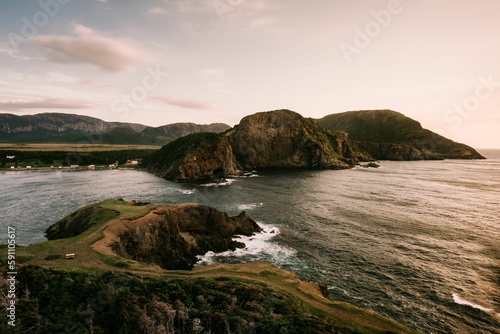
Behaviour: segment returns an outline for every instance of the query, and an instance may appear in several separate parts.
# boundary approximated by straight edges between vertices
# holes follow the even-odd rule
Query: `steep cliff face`
[[[357,161],[362,156],[352,148],[345,133],[325,131],[312,120],[304,118],[300,115],[289,110],[277,110],[275,111],[257,113],[243,118],[237,126],[226,133],[233,148],[237,160],[244,168],[273,167],[296,167],[340,169],[352,167]]]
[[[366,110],[362,111],[352,111],[329,115],[316,121],[323,127],[330,130],[343,131],[347,132],[358,148],[367,152],[375,159],[390,160],[418,160],[441,159],[484,159],[477,151],[466,145],[455,142],[423,128],[420,123],[397,112],[389,110]]]
[[[42,113],[42,114],[19,116],[11,114],[0,114],[0,140],[6,142],[34,142],[89,143],[89,138],[93,138],[92,143],[97,140],[99,144],[142,144],[163,145],[188,134],[203,132],[212,132],[217,133],[225,131],[230,128],[228,125],[220,123],[207,124],[177,123],[161,126],[156,128],[134,123],[108,122],[92,117],[71,114],[55,113]]]
[[[41,131],[42,130],[59,133],[72,131],[77,132],[96,133],[105,131],[112,127],[111,125],[99,119],[91,117],[70,114],[50,113],[44,113],[44,114],[20,116],[9,114],[0,115],[0,132],[12,134],[17,133]]]
[[[209,251],[219,252],[244,247],[244,244],[231,240],[236,235],[244,235],[249,236],[261,230],[257,223],[244,213],[234,217],[230,217],[225,213],[206,205],[192,204],[182,204],[180,205],[169,205],[160,207],[143,217],[131,222],[125,222],[126,226],[117,235],[118,239],[111,246],[114,251],[121,256],[142,262],[156,264],[165,269],[190,269],[195,264],[197,255],[202,255]]]
[[[228,174],[237,174],[239,170],[230,144],[228,139],[222,135],[210,133],[200,133],[189,135],[179,139],[163,147],[157,152],[143,161],[143,166],[148,170],[163,178],[180,181],[191,181],[199,179],[212,178],[218,178]]]

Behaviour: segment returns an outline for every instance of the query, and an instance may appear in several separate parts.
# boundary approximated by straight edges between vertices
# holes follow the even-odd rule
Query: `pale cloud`
[[[146,62],[149,58],[146,52],[133,45],[131,42],[115,38],[108,37],[96,32],[90,28],[82,25],[75,25],[72,30],[77,36],[46,35],[34,36],[28,40],[33,44],[45,48],[48,52],[47,58],[51,61],[65,63],[83,63],[97,66],[106,71],[115,72],[125,71],[135,67],[140,64]]]
[[[167,2],[173,7],[176,12],[183,14],[203,13],[207,13],[215,11],[214,2],[216,1],[210,0],[176,0]]]
[[[81,80],[77,78],[69,76],[63,73],[57,72],[48,72],[46,76],[46,81],[48,82],[52,82],[71,83],[76,83],[81,82]]]
[[[171,97],[158,97],[156,98],[167,104],[187,109],[191,109],[206,110],[213,108],[213,106],[210,102],[198,100],[184,99],[175,98]]]
[[[33,109],[82,109],[95,107],[94,104],[87,103],[79,101],[70,100],[54,99],[50,99],[32,100],[8,100],[0,101],[0,110],[7,111],[15,111],[13,112],[27,111]]]
[[[249,20],[244,24],[246,29],[248,30],[252,30],[267,27],[276,23],[279,22],[279,19],[272,17],[257,17]]]
[[[198,71],[198,75],[206,81],[209,86],[213,88],[217,91],[221,92],[226,84],[226,72],[224,69],[220,68],[209,68]]]
[[[206,68],[208,69],[203,69],[198,72],[199,75],[204,78],[208,78],[221,77],[225,75],[225,70],[221,68]]]
[[[156,6],[157,7],[153,7],[148,10],[147,13],[154,16],[162,16],[166,14],[167,14],[167,10],[165,8]]]
[[[20,54],[18,51],[13,48],[12,47],[10,44],[0,42],[0,55],[6,55],[13,58],[20,60],[31,60],[31,58],[25,55]]]

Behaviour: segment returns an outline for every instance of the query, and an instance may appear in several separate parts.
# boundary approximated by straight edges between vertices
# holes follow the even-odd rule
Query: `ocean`
[[[381,168],[357,168],[338,171],[275,170],[269,169],[259,170],[255,176],[234,178],[223,184],[207,183],[177,183],[164,180],[142,171],[15,171],[0,172],[0,230],[0,243],[6,243],[8,225],[16,228],[18,242],[25,245],[45,241],[44,232],[47,227],[82,206],[110,198],[120,198],[157,203],[173,203],[196,202],[210,205],[235,215],[244,210],[264,227],[264,233],[241,240],[247,244],[246,249],[218,254],[209,253],[200,257],[199,266],[217,262],[239,262],[255,260],[265,260],[277,266],[295,272],[304,279],[327,281],[331,298],[373,310],[396,320],[422,333],[500,333],[500,150],[480,150],[489,159],[473,161],[457,160],[404,162],[380,161]]]

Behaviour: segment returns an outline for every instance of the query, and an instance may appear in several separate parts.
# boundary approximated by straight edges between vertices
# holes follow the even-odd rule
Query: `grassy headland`
[[[94,247],[95,243],[103,238],[109,225],[118,220],[132,221],[144,216],[160,206],[155,204],[139,205],[118,200],[109,200],[104,202],[88,206],[80,210],[93,210],[96,215],[85,231],[70,238],[55,240],[16,249],[16,256],[18,267],[17,313],[19,321],[16,332],[52,332],[78,331],[82,333],[250,333],[416,333],[391,320],[367,310],[363,310],[348,304],[330,300],[323,297],[316,283],[302,281],[295,275],[262,262],[231,265],[226,264],[198,267],[191,271],[165,270],[156,265],[138,262],[115,254],[104,254]],[[0,252],[1,265],[5,266],[7,247],[1,247]],[[64,259],[67,253],[76,253],[75,259]],[[69,226],[57,225],[53,228],[66,228]],[[1,328],[7,329],[4,319]],[[77,211],[72,217],[81,217]],[[71,224],[67,217],[65,224]]]

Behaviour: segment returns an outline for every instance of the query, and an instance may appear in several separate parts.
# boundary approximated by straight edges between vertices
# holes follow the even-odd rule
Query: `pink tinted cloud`
[[[95,105],[79,101],[70,100],[50,99],[43,99],[39,100],[18,100],[0,101],[0,110],[7,111],[13,111],[17,112],[22,111],[27,111],[33,109],[82,109],[95,107]]]
[[[170,97],[159,97],[157,98],[167,104],[187,109],[191,109],[206,110],[213,108],[212,104],[206,101],[187,99],[182,99]]]
[[[144,62],[148,59],[146,52],[138,48],[131,43],[120,39],[108,37],[98,33],[87,27],[82,25],[76,25],[72,28],[76,36],[46,35],[41,35],[30,38],[31,43],[44,48],[48,51],[48,59],[55,62],[70,63],[84,63],[97,66],[106,71],[115,72],[126,71]]]

